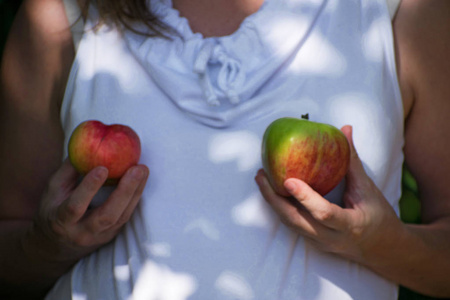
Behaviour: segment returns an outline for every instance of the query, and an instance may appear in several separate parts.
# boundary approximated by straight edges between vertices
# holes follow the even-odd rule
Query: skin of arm
[[[1,164],[0,176],[0,299],[28,299],[41,298],[57,279],[82,257],[113,239],[130,217],[138,203],[148,177],[148,169],[141,165],[130,168],[115,190],[103,205],[86,213],[91,199],[105,181],[108,171],[101,166],[93,170],[78,184],[79,176],[68,161],[61,163],[64,137],[60,122],[59,111],[71,65],[74,58],[74,49],[69,26],[61,0],[24,0],[11,29],[2,59],[0,74],[0,157]]]
[[[448,57],[450,46],[450,2],[445,0],[403,0],[393,24],[395,37],[397,62],[405,115],[405,162],[417,180],[422,206],[423,225],[403,224],[364,170],[356,152],[353,148],[344,201],[345,209],[329,203],[303,182],[295,179],[286,179],[285,186],[304,209],[299,209],[274,193],[261,169],[256,180],[264,197],[279,215],[283,222],[320,249],[360,263],[388,279],[423,294],[435,297],[450,297],[450,201],[450,186],[447,181],[450,176],[450,125],[448,121],[450,113],[450,61]],[[352,145],[351,127],[346,126],[341,128]]]

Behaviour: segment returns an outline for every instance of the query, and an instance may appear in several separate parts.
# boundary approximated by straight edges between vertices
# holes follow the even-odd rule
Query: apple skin
[[[106,125],[99,121],[95,120],[89,120],[83,122],[76,127],[71,136],[69,141],[68,148],[69,159],[77,171],[83,175],[87,174],[89,171],[98,166],[105,166],[108,170],[108,178],[105,184],[110,185],[116,184],[129,168],[138,164],[141,152],[141,146],[139,137],[134,130],[125,125],[119,124]]]
[[[284,186],[284,182],[289,178],[297,178],[302,180],[312,187],[318,193],[323,196],[330,192],[342,179],[346,175],[350,159],[350,150],[348,142],[344,134],[334,126],[322,123],[314,122],[305,119],[291,118],[286,117],[275,120],[267,128],[263,136],[262,149],[262,162],[269,181],[277,194],[284,196],[291,196]]]

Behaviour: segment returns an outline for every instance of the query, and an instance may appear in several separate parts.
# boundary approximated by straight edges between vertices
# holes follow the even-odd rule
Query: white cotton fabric
[[[170,0],[155,1],[151,2],[160,18],[179,32],[170,39],[148,38],[127,32],[123,35],[108,27],[92,32],[92,20],[88,20],[71,73],[61,111],[61,118],[67,141],[74,128],[85,119],[97,119],[107,123],[127,124],[136,130],[142,141],[142,154],[140,162],[150,167],[150,178],[135,214],[114,241],[83,259],[57,283],[46,299],[165,300],[200,299],[267,300],[282,299],[327,300],[332,299],[397,300],[397,285],[355,263],[317,250],[281,223],[262,198],[253,177],[261,166],[260,147],[264,130],[274,120],[281,117],[299,117],[307,112],[311,120],[332,124],[339,128],[347,123],[353,126],[355,144],[366,170],[397,212],[403,156],[403,111],[395,66],[391,21],[385,0],[359,0],[337,1],[315,0],[266,0],[260,10],[247,18],[236,32],[226,37],[206,38],[192,32],[187,21],[173,9]],[[344,182],[326,197],[339,204]],[[112,188],[104,188],[92,205],[100,205]],[[95,18],[95,9],[91,7],[91,18]]]

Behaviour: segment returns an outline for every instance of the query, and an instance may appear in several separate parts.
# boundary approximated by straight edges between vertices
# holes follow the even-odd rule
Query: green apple
[[[88,120],[78,125],[73,132],[69,141],[68,148],[69,160],[78,172],[84,175],[97,166],[104,166],[109,170],[107,184],[115,184],[124,174],[129,168],[137,164],[139,160],[141,152],[141,147],[140,140],[135,131],[128,126],[119,124],[106,125],[99,121],[95,120]]]
[[[420,201],[414,192],[406,188],[403,188],[401,197],[399,202],[400,216],[402,221],[406,223],[417,223],[415,224],[421,223],[421,205]]]
[[[262,145],[262,164],[270,183],[276,192],[283,196],[291,196],[284,187],[284,182],[289,178],[298,178],[310,185],[314,190],[323,196],[330,192],[343,178],[347,173],[350,157],[350,151],[349,144],[344,134],[334,126],[302,119],[285,117],[276,120],[269,125],[264,133]]]

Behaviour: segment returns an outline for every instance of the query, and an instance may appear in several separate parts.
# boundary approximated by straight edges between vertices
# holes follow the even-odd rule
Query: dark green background
[[[403,179],[403,195],[401,201],[401,217],[405,222],[416,223],[420,223],[420,213],[418,209],[420,205],[417,198],[418,194],[417,187],[414,180],[407,170],[405,168]],[[22,1],[20,0],[0,0],[0,55],[3,51],[5,42],[11,25],[15,15]],[[436,298],[426,297],[415,293],[407,289],[401,287],[400,290],[399,300],[432,300]],[[409,209],[410,210],[408,213],[405,211]],[[410,209],[412,206],[414,209]]]

